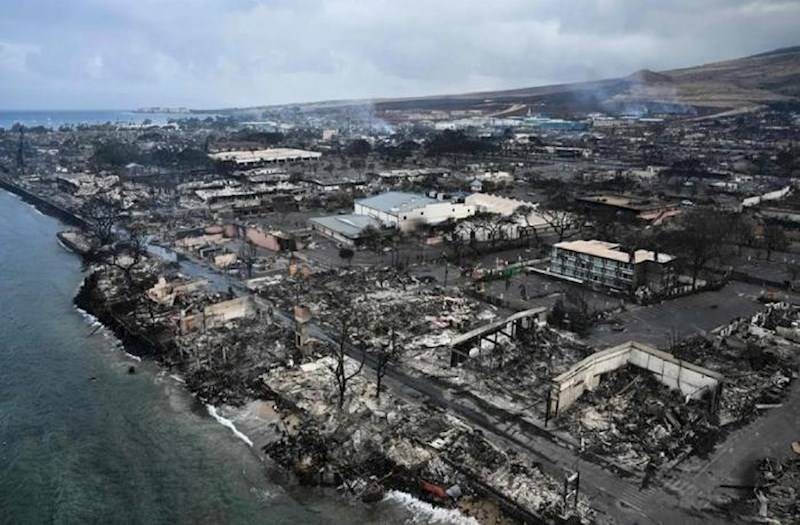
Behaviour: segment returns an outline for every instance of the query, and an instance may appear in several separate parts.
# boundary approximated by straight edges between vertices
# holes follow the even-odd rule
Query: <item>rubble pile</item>
[[[800,321],[800,310],[784,304],[773,304],[749,319],[735,321],[721,330],[719,335],[712,339],[699,336],[687,339],[674,349],[675,356],[723,374],[726,379],[720,402],[720,420],[724,425],[733,423],[742,424],[757,416],[759,408],[766,408],[780,403],[788,391],[791,381],[797,377],[797,365],[800,354],[792,338],[797,337],[800,341],[800,331],[796,326]]]
[[[326,357],[293,369],[274,369],[261,376],[265,385],[281,403],[284,418],[283,445],[269,445],[268,454],[279,463],[296,471],[306,481],[333,483],[334,478],[365,479],[378,474],[371,471],[381,462],[376,463],[376,455],[393,465],[387,472],[379,469],[384,476],[396,469],[400,472],[417,466],[431,457],[431,453],[411,439],[413,430],[424,425],[425,417],[414,407],[384,392],[380,401],[376,399],[374,382],[363,374],[354,377],[349,386],[345,404],[340,411],[336,405],[335,385],[329,367],[333,365],[332,358]],[[355,362],[348,359],[346,365],[351,372],[358,366]]]
[[[451,336],[472,327],[476,323],[493,318],[494,314],[484,306],[458,292],[428,285],[411,275],[387,268],[368,271],[352,269],[311,274],[305,279],[286,279],[272,281],[261,288],[262,295],[269,300],[278,303],[281,309],[289,310],[299,302],[308,307],[321,324],[335,333],[343,310],[354,312],[358,321],[354,337],[366,346],[377,346],[387,342],[393,329],[399,342],[407,349],[429,348],[446,344]]]
[[[293,347],[293,336],[290,330],[281,325],[268,322],[260,318],[232,320],[227,326],[211,330],[194,332],[175,338],[187,386],[203,400],[212,404],[239,405],[251,399],[265,398],[260,377],[269,370],[285,366],[291,366],[299,357]]]
[[[137,353],[163,357],[170,351],[173,331],[173,327],[170,317],[171,309],[147,299],[144,293],[164,270],[163,266],[150,259],[144,259],[141,264],[126,272],[114,266],[93,267],[75,298],[76,305],[97,317],[104,324],[112,328],[122,340],[135,347]]]
[[[797,457],[781,461],[774,458],[764,458],[757,465],[755,489],[745,497],[731,503],[726,509],[731,515],[751,517],[750,521],[779,524],[790,524],[800,522],[800,458]]]
[[[292,370],[272,370],[262,378],[276,397],[284,422],[279,442],[267,445],[264,450],[273,460],[295,472],[300,480],[307,483],[336,485],[354,492],[363,499],[371,498],[378,483],[382,490],[397,489],[413,493],[442,505],[460,505],[461,497],[465,498],[464,510],[481,507],[475,504],[478,493],[472,484],[476,479],[503,494],[518,505],[540,515],[553,518],[564,514],[562,485],[525,458],[501,450],[459,420],[438,410],[413,405],[384,392],[379,403],[375,398],[373,382],[362,374],[355,377],[342,411],[335,406],[333,386],[328,367],[330,358],[324,358]],[[569,509],[585,523],[591,519],[591,510],[581,498],[577,510]],[[348,362],[350,369],[356,365],[352,360]]]
[[[466,361],[464,366],[481,370],[494,369],[493,374],[500,374],[513,384],[529,380],[532,375],[545,379],[569,369],[574,363],[591,354],[591,349],[581,342],[564,336],[563,333],[548,326],[538,326],[533,329],[518,332],[516,342],[503,335],[497,339],[501,344],[497,347],[491,342],[485,341],[481,352],[475,352],[476,356]],[[500,360],[492,354],[503,354]]]
[[[539,465],[512,451],[502,451],[483,437],[480,431],[468,431],[462,433],[447,446],[443,453],[448,462],[471,474],[488,485],[500,491],[511,499],[525,508],[534,509],[543,517],[554,521],[568,514],[574,515],[582,522],[591,521],[594,513],[584,498],[579,498],[577,508],[571,500],[565,506],[563,484],[543,472]]]
[[[450,365],[449,352],[441,349],[435,352],[424,349],[411,353],[405,364],[416,371],[456,387],[468,386],[469,391],[496,408],[523,413],[532,418],[537,416],[530,413],[530,407],[546,402],[550,377],[562,372],[591,353],[591,348],[579,341],[565,336],[562,332],[543,325],[526,330],[518,330],[515,341],[502,334],[497,334],[498,346],[494,345],[494,335],[491,341],[484,341],[480,352],[470,351],[470,358],[456,368]]]
[[[664,464],[676,460],[690,453],[705,455],[711,451],[719,436],[719,429],[715,417],[709,413],[707,404],[701,401],[686,401],[680,394],[657,381],[650,373],[632,366],[628,366],[603,376],[598,387],[579,398],[563,417],[570,434],[580,439],[584,450],[607,458],[630,471],[648,474]]]

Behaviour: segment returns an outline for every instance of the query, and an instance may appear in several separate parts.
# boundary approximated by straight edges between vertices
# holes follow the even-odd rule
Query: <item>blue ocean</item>
[[[147,120],[155,124],[164,124],[171,120],[177,120],[190,117],[185,113],[146,113],[129,110],[0,110],[0,128],[10,129],[16,122],[28,127],[41,126],[52,128],[58,128],[62,126],[76,126],[80,124],[101,124],[105,123],[140,124]]]

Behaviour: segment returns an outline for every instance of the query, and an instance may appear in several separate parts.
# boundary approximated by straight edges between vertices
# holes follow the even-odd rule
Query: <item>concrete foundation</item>
[[[654,377],[670,388],[680,390],[682,394],[690,398],[698,399],[710,393],[711,408],[716,410],[724,376],[710,370],[676,358],[672,355],[644,344],[631,341],[618,346],[597,352],[579,362],[567,371],[552,379],[547,406],[547,420],[556,417],[570,406],[587,390],[592,390],[598,385],[602,375],[614,371],[627,365],[632,365],[653,373]]]

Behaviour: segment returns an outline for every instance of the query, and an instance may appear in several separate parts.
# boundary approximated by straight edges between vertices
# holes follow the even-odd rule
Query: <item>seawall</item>
[[[72,212],[44,198],[29,191],[4,177],[0,177],[0,187],[19,196],[25,201],[33,205],[41,211],[58,219],[67,224],[83,228],[87,227],[86,221]]]

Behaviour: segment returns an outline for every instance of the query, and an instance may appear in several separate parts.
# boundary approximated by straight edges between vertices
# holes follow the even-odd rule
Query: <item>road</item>
[[[696,479],[692,473],[669,481],[666,489],[656,486],[642,490],[637,483],[620,478],[605,468],[581,458],[579,454],[557,442],[544,430],[523,418],[523,414],[513,413],[494,407],[488,411],[485,404],[478,405],[471,400],[470,396],[441,384],[432,378],[414,375],[396,366],[388,367],[384,383],[395,394],[410,402],[418,403],[427,402],[463,419],[501,447],[534,457],[546,472],[558,479],[563,479],[565,473],[577,470],[581,473],[581,490],[593,507],[617,523],[626,524],[686,524],[731,523],[726,520],[699,513],[697,506],[703,508],[704,500],[696,496],[700,493],[695,484]],[[309,333],[320,340],[335,341],[319,323],[313,322],[309,326]],[[287,326],[294,327],[293,315],[272,306],[273,316]],[[347,348],[348,356],[356,360],[362,359],[362,351],[351,346]],[[375,359],[367,353],[364,364],[372,370],[376,368]],[[248,293],[243,285],[235,285],[234,289],[241,293]]]

